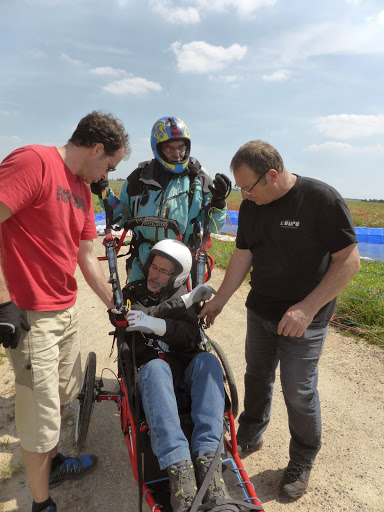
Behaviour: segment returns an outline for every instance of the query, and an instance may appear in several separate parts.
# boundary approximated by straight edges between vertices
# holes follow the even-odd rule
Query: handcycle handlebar
[[[167,229],[171,229],[179,239],[180,235],[180,230],[178,222],[176,220],[164,218],[154,217],[137,217],[129,219],[125,222],[123,226],[125,231],[129,231],[136,227],[140,226],[160,228]]]
[[[117,262],[115,243],[113,239],[105,242],[106,252],[106,259],[108,260],[109,266],[110,276],[108,282],[111,284],[114,298],[115,307],[118,311],[122,311],[123,301],[123,297],[120,282],[118,275]]]

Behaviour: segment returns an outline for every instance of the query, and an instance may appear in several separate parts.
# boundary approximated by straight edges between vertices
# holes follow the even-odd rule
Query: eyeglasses
[[[116,166],[115,166],[113,161],[110,155],[107,155],[110,160],[110,161],[112,165],[112,167],[107,169],[107,172],[112,172],[116,171]]]
[[[266,171],[262,173],[254,184],[248,189],[243,189],[235,185],[233,188],[235,190],[245,194],[250,195],[250,194],[254,188],[260,181],[268,172],[271,169],[267,169]]]
[[[166,270],[162,268],[157,267],[155,264],[151,264],[149,268],[155,272],[157,272],[157,271],[161,274],[165,276],[170,276],[174,274],[174,272],[169,272]]]
[[[176,147],[170,146],[162,146],[162,150],[166,155],[170,155],[177,152],[178,153],[182,153],[186,151],[187,147],[184,143]]]

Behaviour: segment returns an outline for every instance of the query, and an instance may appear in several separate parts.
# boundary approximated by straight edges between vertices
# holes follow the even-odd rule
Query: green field
[[[384,202],[374,202],[351,200],[346,201],[351,212],[354,224],[357,228],[361,226],[366,227],[384,228]],[[233,190],[227,200],[228,210],[238,211],[242,200],[241,193]],[[119,195],[121,187],[124,182],[111,180],[110,182],[110,186],[116,195]],[[95,213],[98,213],[102,211],[97,197],[93,195]]]
[[[384,228],[384,202],[375,202],[347,200],[346,201],[351,212],[354,224],[357,227],[363,227]]]

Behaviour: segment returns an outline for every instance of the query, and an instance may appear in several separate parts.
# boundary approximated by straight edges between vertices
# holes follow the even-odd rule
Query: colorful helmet
[[[154,156],[163,167],[169,171],[178,174],[184,171],[188,164],[190,152],[191,144],[189,132],[187,127],[181,119],[174,117],[164,117],[155,122],[151,132],[151,146]],[[180,140],[184,142],[187,148],[182,161],[172,161],[168,159],[161,149],[161,145],[165,142],[173,141],[174,140]]]
[[[192,257],[190,251],[187,246],[177,240],[171,239],[165,239],[156,243],[151,250],[145,265],[144,274],[147,278],[148,274],[149,268],[155,256],[158,255],[166,258],[172,261],[176,267],[175,273],[171,277],[166,288],[179,288],[187,279],[190,273],[192,265]]]

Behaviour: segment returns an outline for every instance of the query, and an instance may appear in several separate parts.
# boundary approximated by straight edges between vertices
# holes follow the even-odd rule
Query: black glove
[[[90,187],[93,194],[98,195],[101,200],[102,197],[102,191],[109,186],[109,181],[106,179],[101,179],[95,183],[93,182]],[[107,193],[108,195],[108,191],[107,189]]]
[[[208,187],[212,195],[211,205],[216,208],[220,209],[224,208],[226,204],[226,200],[231,190],[231,181],[227,176],[223,174],[217,173],[213,181],[213,185],[209,185]]]
[[[115,313],[110,309],[108,309],[109,318],[111,323],[115,328],[118,327],[125,327],[128,325],[127,320],[124,314],[122,313]]]
[[[12,300],[4,303],[0,304],[0,344],[2,343],[5,348],[15,349],[20,339],[21,329],[28,331],[30,330],[30,325],[28,324],[25,312],[18,308],[18,307]]]

